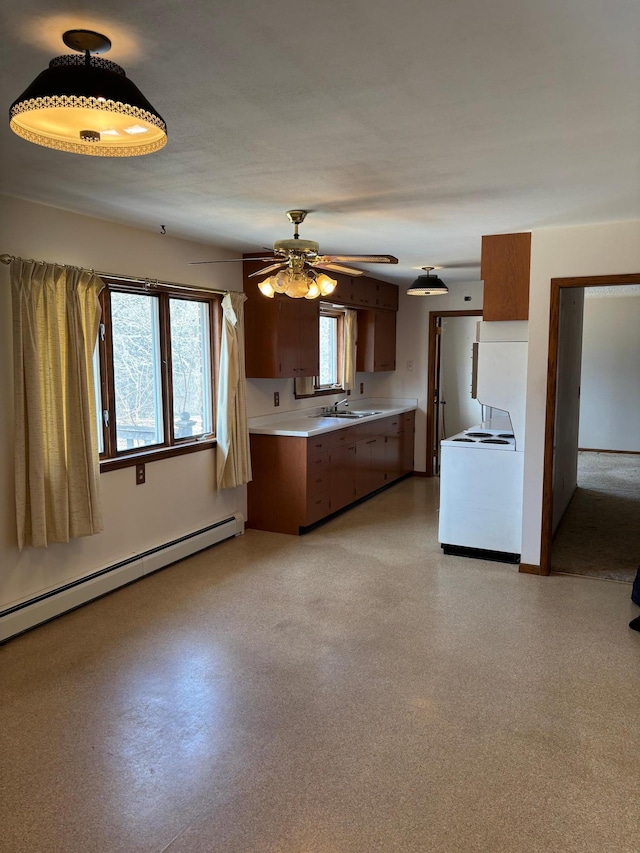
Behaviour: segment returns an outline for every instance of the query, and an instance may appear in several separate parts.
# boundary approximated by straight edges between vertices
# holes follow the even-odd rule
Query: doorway
[[[429,315],[429,342],[428,363],[426,476],[435,476],[439,475],[439,455],[440,441],[443,437],[450,436],[482,420],[482,407],[471,395],[472,373],[472,345],[476,338],[476,322],[483,315],[481,310],[463,311],[432,311]]]
[[[551,296],[543,493],[540,573],[548,575],[555,567],[552,560],[552,543],[555,530],[571,520],[571,516],[580,510],[580,502],[572,501],[582,478],[586,492],[593,486],[595,476],[604,484],[607,465],[601,460],[590,458],[585,454],[611,449],[583,447],[579,453],[578,424],[582,363],[581,354],[583,312],[579,312],[579,342],[576,336],[580,289],[600,287],[626,287],[640,284],[640,273],[619,276],[581,277],[551,280]],[[623,531],[622,516],[623,507],[637,514],[640,505],[632,494],[637,486],[635,461],[633,457],[625,475],[615,474],[612,481],[631,479],[635,486],[622,497],[624,502],[615,504],[616,496],[612,496],[611,508],[605,512],[607,486],[600,489],[601,494],[588,496],[600,504],[593,516],[607,535],[619,538]],[[599,333],[605,350],[617,345],[613,332],[600,323]],[[630,538],[626,542],[627,562],[636,567],[640,558]],[[614,418],[615,414],[600,399],[597,403],[600,418],[595,424]],[[623,463],[622,453],[618,462]],[[632,458],[635,454],[623,454]],[[635,358],[639,360],[637,348]],[[607,560],[612,559],[610,551]]]

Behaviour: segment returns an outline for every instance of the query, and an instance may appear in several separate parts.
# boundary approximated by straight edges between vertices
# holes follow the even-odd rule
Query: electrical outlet
[[[407,363],[407,370],[409,371],[413,371],[414,369],[414,361],[412,360],[408,360]]]
[[[136,463],[136,485],[145,484],[145,463]]]
[[[280,405],[279,392],[274,392],[274,407],[278,407]]]
[[[364,384],[362,381],[360,384],[360,389],[359,393],[362,395],[364,392]]]

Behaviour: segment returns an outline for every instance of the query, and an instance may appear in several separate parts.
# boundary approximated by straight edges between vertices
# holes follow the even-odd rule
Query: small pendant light
[[[421,275],[416,278],[407,291],[407,295],[416,296],[443,295],[449,292],[448,288],[438,276],[430,276],[430,272],[435,268],[431,266],[426,266],[421,268],[426,271],[426,275]]]
[[[130,156],[147,154],[161,149],[167,142],[166,123],[118,64],[91,54],[106,53],[112,46],[107,36],[88,30],[68,30],[62,37],[65,44],[84,55],[69,54],[56,57],[10,107],[10,127],[20,137],[36,144],[66,152],[98,156]]]

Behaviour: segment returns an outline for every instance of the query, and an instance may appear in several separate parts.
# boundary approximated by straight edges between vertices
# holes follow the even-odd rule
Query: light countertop
[[[381,398],[351,399],[348,406],[339,406],[339,411],[376,411],[375,415],[355,419],[326,417],[321,414],[322,406],[313,407],[253,418],[249,419],[249,434],[308,437],[341,429],[357,424],[411,411],[417,408],[417,399],[405,398],[399,399]]]

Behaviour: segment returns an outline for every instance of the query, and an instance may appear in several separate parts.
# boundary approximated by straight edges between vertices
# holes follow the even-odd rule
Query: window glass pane
[[[117,450],[121,451],[149,445],[160,444],[164,442],[163,431],[161,397],[158,301],[154,296],[112,292],[111,299]]]
[[[170,303],[170,314],[174,427],[174,438],[179,439],[212,432],[211,380],[209,336],[208,305],[202,302],[171,298]]]
[[[97,429],[98,451],[101,455],[104,451],[103,414],[102,392],[100,370],[99,343],[97,342],[94,349],[93,360],[93,368],[94,386],[96,406],[96,421]]]
[[[337,337],[338,321],[336,317],[320,315],[320,371],[318,379],[319,386],[332,385],[337,384],[338,378],[338,356]]]

